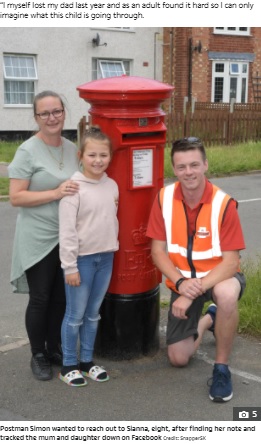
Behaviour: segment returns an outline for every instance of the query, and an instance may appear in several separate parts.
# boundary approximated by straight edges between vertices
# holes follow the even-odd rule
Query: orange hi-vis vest
[[[220,246],[220,230],[224,214],[228,203],[232,198],[221,190],[217,186],[213,185],[213,192],[211,202],[202,204],[197,217],[193,235],[189,236],[187,215],[183,201],[174,198],[175,188],[177,184],[173,184],[165,187],[160,190],[160,202],[165,225],[168,253],[171,260],[176,267],[185,278],[201,278],[205,276],[222,261],[222,254]],[[175,285],[168,279],[166,279],[166,285],[170,288],[176,291]]]

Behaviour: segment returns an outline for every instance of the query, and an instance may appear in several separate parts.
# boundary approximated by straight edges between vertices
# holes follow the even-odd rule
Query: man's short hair
[[[178,152],[185,152],[191,150],[198,150],[201,152],[203,160],[204,162],[206,159],[206,152],[203,144],[201,140],[201,139],[194,137],[189,137],[187,138],[178,139],[172,143],[171,156],[171,161],[173,166],[174,163],[173,158],[175,153]]]

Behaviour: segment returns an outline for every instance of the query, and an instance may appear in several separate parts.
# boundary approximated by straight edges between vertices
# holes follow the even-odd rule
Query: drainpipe
[[[154,80],[156,80],[156,63],[157,47],[157,35],[161,34],[159,32],[155,32],[154,35]]]
[[[192,51],[192,38],[189,38],[189,64],[188,81],[188,94],[189,102],[191,102],[192,98],[192,56],[193,52]]]

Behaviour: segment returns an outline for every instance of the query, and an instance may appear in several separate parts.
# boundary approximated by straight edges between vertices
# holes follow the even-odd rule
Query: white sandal
[[[87,385],[87,382],[83,377],[79,370],[72,370],[72,371],[63,376],[60,372],[59,375],[59,379],[66,383],[68,385],[75,387],[81,387]],[[75,381],[77,380],[81,380],[77,382],[75,382]]]
[[[94,365],[94,366],[90,368],[89,372],[87,372],[81,371],[82,375],[83,375],[90,378],[91,379],[98,382],[104,382],[109,380],[109,376],[104,368],[96,365]],[[106,373],[106,378],[101,379],[99,376],[104,373]]]

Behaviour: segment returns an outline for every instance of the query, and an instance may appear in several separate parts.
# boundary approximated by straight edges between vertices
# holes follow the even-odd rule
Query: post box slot
[[[148,141],[153,141],[164,142],[165,140],[165,133],[160,131],[156,132],[148,132],[132,133],[128,133],[122,134],[122,143],[130,141],[133,142],[137,142],[144,141],[145,138]]]

